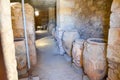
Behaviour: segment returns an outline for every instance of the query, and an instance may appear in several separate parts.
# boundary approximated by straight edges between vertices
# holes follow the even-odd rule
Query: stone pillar
[[[15,56],[15,51],[13,34],[11,21],[11,17],[10,4],[10,0],[0,0],[0,9],[1,7],[0,14],[0,20],[1,18],[0,22],[0,26],[1,40],[2,38],[1,42],[2,40],[1,44],[2,42],[3,54],[5,63],[7,75],[8,80],[18,80],[17,66]]]
[[[57,38],[56,36],[59,47],[60,51],[60,54],[64,54],[64,51],[62,43],[63,35],[64,31],[73,30],[74,28],[74,20],[72,15],[72,11],[74,7],[74,0],[57,0],[57,26],[56,30]]]
[[[57,9],[59,9],[57,10],[57,18],[59,18],[57,19],[58,20],[58,26],[57,27],[59,27],[61,30],[70,30],[74,28],[74,20],[72,16],[72,11],[74,7],[74,2],[75,2],[74,0],[60,0],[57,2]],[[58,19],[59,19],[59,20]]]
[[[109,65],[107,66],[109,66],[108,73],[108,79],[106,80],[120,80],[120,0],[114,0],[112,4],[111,10],[112,12],[110,19],[110,27],[109,31],[108,46],[108,51],[107,49],[108,53],[107,56]]]

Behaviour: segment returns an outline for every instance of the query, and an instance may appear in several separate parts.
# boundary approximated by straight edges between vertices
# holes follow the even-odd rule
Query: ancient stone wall
[[[108,41],[108,45],[107,56],[109,65],[107,66],[109,66],[108,73],[108,79],[106,80],[120,80],[120,0],[113,0],[112,6],[111,9],[112,14],[111,12],[110,23],[109,36]]]
[[[72,10],[75,22],[75,26],[79,31],[79,35],[80,33],[81,38],[85,39],[93,37],[100,37],[108,39],[107,38],[109,25],[110,9],[112,1],[113,0],[75,0],[75,5],[73,11]]]

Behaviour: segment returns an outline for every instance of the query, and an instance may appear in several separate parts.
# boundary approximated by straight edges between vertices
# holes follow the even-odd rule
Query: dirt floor
[[[82,80],[82,74],[76,73],[69,62],[67,62],[65,58],[63,56],[57,55],[59,54],[59,50],[57,46],[56,42],[53,37],[48,34],[47,31],[37,31],[36,33],[37,37],[36,44],[37,48],[37,52],[38,64],[37,63],[36,67],[34,67],[32,74],[34,76],[39,76],[40,80]]]

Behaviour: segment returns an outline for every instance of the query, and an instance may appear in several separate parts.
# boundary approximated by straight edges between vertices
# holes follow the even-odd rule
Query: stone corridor
[[[37,76],[42,80],[105,80],[120,80],[120,0],[0,0],[0,58],[0,64],[2,65],[0,68],[0,80],[18,80],[23,78],[27,78],[31,76]]]
[[[39,76],[40,80],[82,80],[82,72],[81,74],[74,71],[74,70],[71,65],[71,63],[67,62],[65,58],[64,57],[64,56],[57,55],[59,54],[59,50],[57,46],[56,42],[52,36],[48,35],[47,36],[47,31],[37,31],[37,38],[36,42],[37,50],[37,55],[38,61],[37,61],[38,63],[36,67],[34,67],[32,75],[35,76]],[[39,35],[39,40],[38,38]]]

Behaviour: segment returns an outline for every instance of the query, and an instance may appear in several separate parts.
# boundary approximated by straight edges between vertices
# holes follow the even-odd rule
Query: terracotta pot
[[[73,62],[77,65],[75,66],[82,67],[83,65],[83,54],[84,44],[84,40],[80,39],[76,39],[74,43],[73,42],[73,47],[72,52]]]
[[[106,45],[105,40],[97,38],[92,38],[88,39],[85,43],[85,47],[84,49],[83,58],[84,70],[85,72],[91,80],[103,80],[103,79],[106,75],[107,69],[106,54]]]

